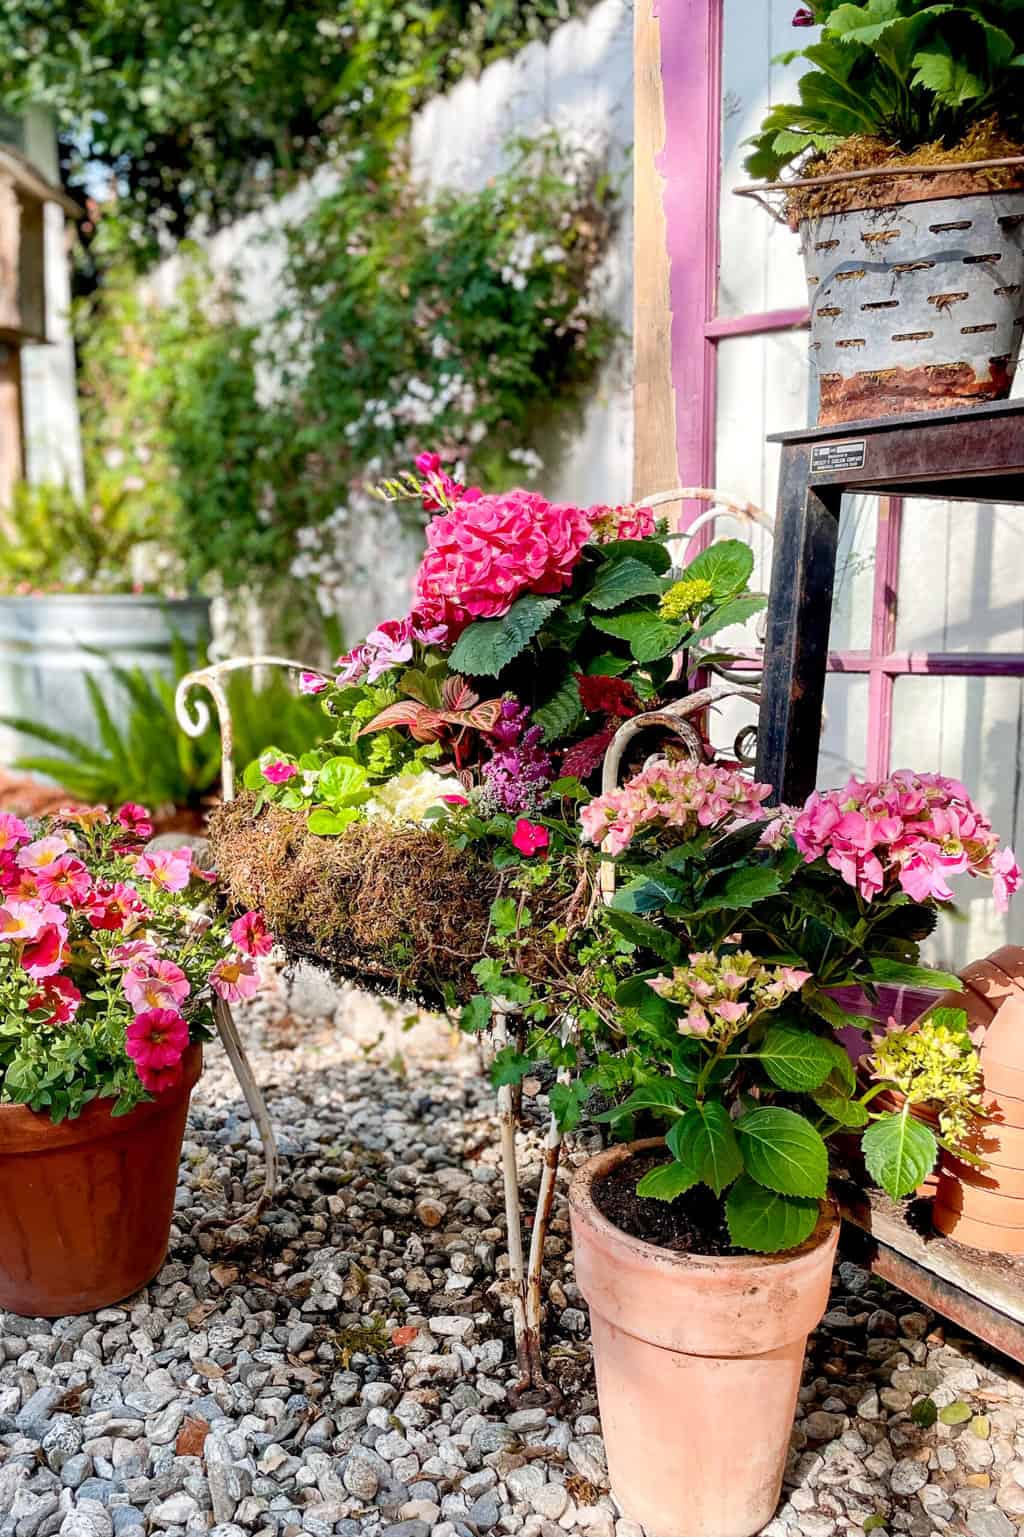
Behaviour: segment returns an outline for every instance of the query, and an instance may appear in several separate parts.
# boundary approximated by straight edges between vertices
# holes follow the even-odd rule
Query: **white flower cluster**
[[[443,803],[443,797],[462,793],[459,781],[451,776],[444,776],[428,770],[419,773],[405,772],[393,778],[377,788],[373,798],[363,807],[367,816],[384,818],[396,822],[422,823],[429,809]]]

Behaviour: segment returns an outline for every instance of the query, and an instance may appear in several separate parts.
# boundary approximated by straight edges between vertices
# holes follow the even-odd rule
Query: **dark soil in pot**
[[[699,1185],[670,1202],[641,1197],[636,1194],[636,1183],[650,1170],[666,1163],[665,1150],[652,1150],[619,1164],[606,1176],[595,1182],[592,1193],[596,1207],[605,1218],[625,1233],[656,1246],[675,1252],[721,1256],[737,1255],[749,1252],[731,1245],[725,1217],[724,1202],[705,1186]]]

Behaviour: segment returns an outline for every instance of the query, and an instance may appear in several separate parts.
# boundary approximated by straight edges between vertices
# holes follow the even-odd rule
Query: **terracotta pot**
[[[980,1052],[986,1103],[992,1118],[980,1128],[970,1149],[986,1161],[980,1170],[944,1155],[933,1213],[936,1229],[961,1242],[996,1253],[1024,1254],[1024,989],[1009,972],[1020,973],[1024,952],[996,952],[1010,970],[1003,973],[1010,987],[985,1033]]]
[[[832,1205],[825,1206],[816,1233],[801,1248],[776,1256],[714,1257],[674,1253],[630,1236],[604,1218],[593,1203],[592,1185],[635,1152],[662,1145],[656,1140],[614,1148],[590,1160],[574,1175],[569,1196],[577,1279],[589,1306],[602,1422],[612,1488],[626,1516],[643,1524],[652,1537],[748,1537],[770,1521],[779,1499],[807,1339],[825,1311],[840,1223]]]
[[[181,1148],[190,1095],[203,1067],[201,1048],[193,1045],[186,1055],[183,1083],[122,1117],[111,1116],[112,1100],[98,1100],[88,1105],[77,1119],[54,1126],[47,1117],[20,1106],[0,1106],[0,1308],[27,1316],[52,1317],[81,1313],[118,1302],[146,1285],[160,1269],[167,1251]]]

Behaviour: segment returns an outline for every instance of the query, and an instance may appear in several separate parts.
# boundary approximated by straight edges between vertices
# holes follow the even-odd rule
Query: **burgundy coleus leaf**
[[[567,750],[562,760],[561,771],[563,775],[585,780],[599,767],[617,728],[614,722],[577,743]]]

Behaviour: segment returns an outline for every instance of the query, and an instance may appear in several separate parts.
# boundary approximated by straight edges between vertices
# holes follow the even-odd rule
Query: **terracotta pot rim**
[[[54,1124],[44,1112],[36,1112],[21,1104],[0,1104],[0,1157],[28,1155],[82,1142],[103,1140],[123,1134],[128,1128],[136,1127],[141,1119],[158,1117],[190,1095],[203,1070],[203,1050],[199,1043],[189,1045],[183,1059],[183,1076],[178,1084],[158,1097],[142,1103],[126,1115],[115,1117],[110,1113],[115,1102],[112,1098],[95,1099],[86,1105],[78,1117]]]
[[[663,1139],[655,1137],[615,1146],[591,1157],[574,1174],[569,1187],[569,1203],[595,1231],[646,1263],[676,1272],[752,1271],[779,1268],[809,1255],[827,1243],[840,1220],[837,1207],[830,1196],[821,1202],[821,1212],[814,1232],[799,1246],[773,1254],[713,1255],[690,1254],[667,1249],[629,1234],[607,1219],[596,1205],[592,1192],[594,1183],[640,1152],[664,1146]]]

